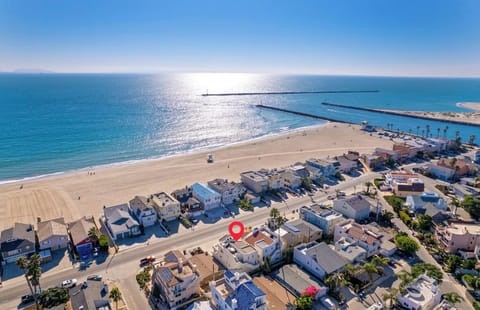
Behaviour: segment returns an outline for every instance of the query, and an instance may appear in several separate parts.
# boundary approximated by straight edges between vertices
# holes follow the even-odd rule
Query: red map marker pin
[[[244,226],[241,222],[237,221],[235,221],[230,224],[228,229],[230,234],[234,239],[236,241],[238,241],[242,236],[244,232]]]

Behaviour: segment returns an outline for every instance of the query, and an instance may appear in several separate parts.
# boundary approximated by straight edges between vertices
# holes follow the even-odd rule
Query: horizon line
[[[396,75],[374,74],[354,74],[332,73],[284,73],[262,72],[255,72],[239,71],[235,72],[223,71],[212,71],[178,70],[146,71],[93,71],[89,72],[69,71],[58,71],[38,69],[39,70],[33,69],[29,71],[28,69],[17,69],[9,71],[0,71],[0,74],[31,75],[59,75],[63,74],[80,75],[98,74],[111,75],[119,74],[143,75],[176,74],[224,74],[250,74],[254,75],[301,76],[328,76],[361,77],[373,77],[396,78],[453,78],[476,79],[480,78],[480,75],[476,76],[444,75]]]

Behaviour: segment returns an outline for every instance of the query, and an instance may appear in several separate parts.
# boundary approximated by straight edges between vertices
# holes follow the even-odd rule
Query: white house
[[[141,225],[148,227],[153,225],[157,223],[158,218],[157,217],[157,213],[155,208],[156,206],[153,200],[153,196],[146,197],[142,196],[135,196],[129,203],[130,208],[133,214]]]
[[[253,310],[268,310],[266,295],[258,286],[256,286],[253,282],[250,276],[246,273],[235,273],[228,269],[224,274],[224,278],[209,283],[213,302],[217,309],[224,310],[240,310],[244,309]]]
[[[371,205],[364,197],[358,195],[342,199],[338,199],[333,201],[333,209],[338,212],[344,215],[345,217],[357,220],[361,220],[366,219],[369,217]]]
[[[300,218],[320,228],[325,234],[329,235],[333,235],[335,228],[336,224],[344,221],[345,219],[343,215],[333,210],[322,205],[314,204],[309,206],[302,206],[299,211]]]
[[[193,197],[197,199],[201,204],[204,208],[205,211],[207,211],[221,206],[221,200],[222,196],[218,193],[204,184],[196,182],[192,185],[192,189]]]
[[[213,255],[224,267],[233,271],[244,272],[251,272],[258,269],[260,267],[260,263],[259,256],[255,248],[249,244],[243,241],[234,241],[230,239],[231,237],[227,240],[214,245],[213,250]]]
[[[403,308],[411,310],[416,310],[431,309],[441,301],[441,294],[436,280],[430,277],[425,274],[422,274],[413,282],[405,287],[406,294],[399,294],[397,297],[398,302]]]
[[[208,186],[212,189],[221,194],[221,200],[224,205],[229,205],[239,201],[245,194],[247,190],[241,183],[231,182],[225,179],[216,179],[208,182]]]
[[[258,254],[260,261],[265,262],[267,256],[269,256],[272,263],[279,261],[282,257],[282,243],[277,233],[273,232],[265,226],[260,227],[262,228],[256,228],[249,234],[243,240],[254,247]]]
[[[294,248],[294,262],[320,279],[324,279],[328,275],[342,270],[347,265],[347,261],[343,258],[327,244],[323,242],[321,243],[312,242],[307,244],[301,244]]]

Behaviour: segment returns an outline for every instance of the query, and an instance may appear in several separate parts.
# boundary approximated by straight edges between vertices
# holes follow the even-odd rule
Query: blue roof
[[[238,286],[235,291],[236,299],[237,299],[238,309],[250,309],[251,305],[255,305],[255,299],[259,297],[265,296],[265,293],[259,288],[251,281],[248,281]]]
[[[229,269],[227,269],[224,274],[224,277],[229,279],[233,277],[234,277],[234,273]]]
[[[200,183],[197,182],[192,185],[192,190],[199,196],[203,198],[208,198],[214,196],[221,196],[217,192],[207,186],[207,185]]]

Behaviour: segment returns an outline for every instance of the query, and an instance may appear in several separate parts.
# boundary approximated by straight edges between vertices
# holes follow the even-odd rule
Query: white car
[[[64,288],[71,288],[75,286],[76,286],[77,282],[77,279],[73,278],[75,279],[71,279],[63,281],[61,285]]]

